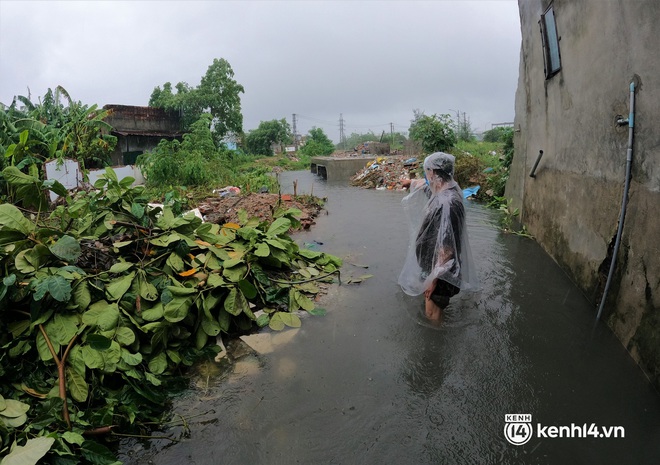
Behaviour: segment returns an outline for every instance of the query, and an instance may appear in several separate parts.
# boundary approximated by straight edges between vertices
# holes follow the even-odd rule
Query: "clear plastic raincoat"
[[[462,190],[453,178],[455,158],[451,155],[439,151],[428,156],[424,162],[424,171],[426,182],[411,183],[409,194],[402,199],[402,205],[408,217],[410,233],[410,239],[407,256],[398,281],[404,292],[409,295],[420,295],[431,286],[433,280],[437,278],[461,290],[476,290],[479,286],[465,226],[465,212]]]

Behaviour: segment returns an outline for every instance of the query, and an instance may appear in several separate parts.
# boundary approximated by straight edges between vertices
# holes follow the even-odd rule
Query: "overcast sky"
[[[516,0],[356,1],[108,1],[20,1],[0,0],[0,102],[9,105],[15,95],[29,95],[34,103],[50,88],[62,85],[74,99],[87,104],[146,105],[155,86],[183,81],[196,87],[214,58],[225,58],[233,68],[236,81],[246,88],[241,98],[245,132],[257,127],[260,121],[285,118],[291,125],[293,113],[298,114],[297,129],[302,135],[314,126],[321,127],[332,140],[339,142],[339,119],[343,114],[345,134],[390,131],[390,122],[396,131],[407,132],[415,108],[428,115],[464,112],[476,131],[492,128],[490,124],[513,121],[520,48],[520,25]]]

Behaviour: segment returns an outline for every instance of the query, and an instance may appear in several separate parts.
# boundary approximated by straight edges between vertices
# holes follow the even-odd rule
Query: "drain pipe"
[[[531,171],[529,175],[529,177],[535,178],[536,177],[535,172],[540,161],[543,155],[543,150],[539,150],[539,154]]]
[[[628,124],[629,130],[627,151],[625,180],[623,194],[621,209],[618,226],[609,272],[597,315],[596,320],[600,319],[611,283],[616,265],[616,260],[620,244],[625,216],[628,200],[628,193],[630,185],[632,159],[633,153],[634,117],[635,93],[635,84],[634,81],[630,83],[630,107],[628,120],[620,119],[616,123],[622,125]]]

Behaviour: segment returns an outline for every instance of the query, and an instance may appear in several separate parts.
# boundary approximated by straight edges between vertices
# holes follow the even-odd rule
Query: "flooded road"
[[[298,179],[298,191],[328,198],[326,215],[322,213],[312,231],[295,235],[299,244],[316,242],[317,249],[343,257],[342,281],[367,273],[375,275],[361,283],[336,286],[320,304],[328,314],[304,319],[301,329],[285,331],[272,337],[273,350],[239,359],[232,373],[208,377],[174,401],[174,412],[188,418],[189,435],[178,426],[163,433],[182,437],[178,443],[155,439],[149,443],[123,442],[120,458],[127,464],[181,465],[186,464],[501,464],[657,464],[660,459],[660,397],[604,323],[594,326],[595,310],[535,241],[499,232],[496,213],[468,201],[467,216],[470,238],[483,289],[478,295],[453,297],[441,328],[427,326],[422,315],[423,297],[412,298],[402,293],[396,281],[406,252],[408,232],[400,202],[403,192],[365,190],[338,183],[328,183],[305,171],[281,174],[282,192],[292,192],[292,181]],[[532,419],[509,431],[532,434],[524,445],[511,445],[505,437],[505,414],[530,414]],[[552,438],[552,426],[566,427],[563,434],[582,437]]]

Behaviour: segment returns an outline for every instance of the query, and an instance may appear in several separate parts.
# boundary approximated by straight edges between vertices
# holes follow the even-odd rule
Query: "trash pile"
[[[386,157],[380,157],[367,163],[366,167],[354,175],[350,181],[351,185],[368,189],[373,188],[377,190],[406,190],[402,185],[402,180],[417,178],[421,161],[417,157],[391,156]],[[463,195],[465,199],[475,198],[480,188],[479,184],[463,189]]]
[[[415,157],[391,156],[386,157],[380,157],[368,163],[367,166],[353,176],[350,181],[351,185],[368,189],[373,188],[380,190],[399,190],[404,189],[401,183],[403,180],[417,177],[417,172],[421,162]]]

